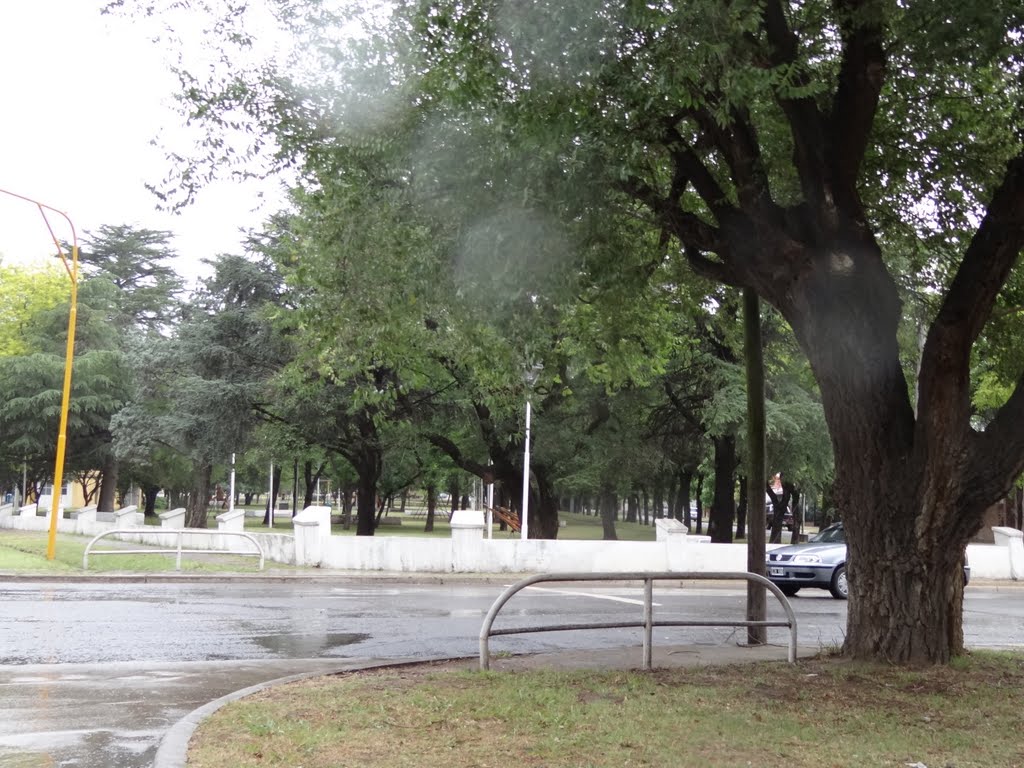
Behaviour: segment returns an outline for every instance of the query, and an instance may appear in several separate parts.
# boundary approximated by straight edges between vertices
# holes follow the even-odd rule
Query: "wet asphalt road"
[[[337,580],[329,582],[234,582],[113,584],[93,583],[47,584],[24,582],[0,583],[0,765],[47,765],[98,768],[146,768],[167,728],[197,706],[232,691],[285,675],[363,665],[370,660],[402,660],[475,655],[482,617],[504,586],[500,583],[411,584]],[[640,617],[639,587],[590,588],[576,584],[544,586],[519,595],[505,608],[498,625],[603,621]],[[970,588],[965,611],[965,634],[969,646],[1010,646],[1024,643],[1024,590],[989,590]],[[655,589],[656,618],[743,618],[743,588],[665,587]],[[492,650],[520,652],[638,645],[640,630],[611,630],[502,637],[492,641]],[[846,604],[813,592],[792,602],[798,615],[801,645],[837,645],[842,641]],[[738,631],[714,628],[656,629],[655,643],[725,644],[741,640]],[[785,643],[785,630],[771,630],[770,641]],[[44,762],[21,762],[31,756]]]

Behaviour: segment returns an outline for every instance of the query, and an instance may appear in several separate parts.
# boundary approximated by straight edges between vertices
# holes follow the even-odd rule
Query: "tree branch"
[[[869,4],[863,0],[834,0],[843,39],[843,52],[839,75],[839,81],[832,106],[830,132],[833,181],[839,204],[843,207],[854,206],[859,210],[860,204],[856,189],[856,183],[879,101],[879,96],[886,76],[886,59],[883,43],[884,27],[880,16],[865,20],[862,11]]]
[[[794,143],[794,160],[799,176],[804,199],[818,214],[825,213],[829,205],[829,199],[824,171],[828,166],[826,159],[827,151],[821,113],[812,97],[792,98],[777,92],[777,100],[787,117]],[[789,26],[782,0],[766,0],[763,18],[763,27],[771,48],[770,61],[772,66],[780,69],[798,66],[798,39]],[[806,77],[800,77],[795,84],[806,85]]]
[[[724,128],[704,109],[693,114],[700,129],[717,147],[726,161],[735,185],[738,199],[741,205],[748,209],[755,208],[771,207],[770,188],[768,179],[764,169],[755,129],[745,109],[733,108],[730,112],[730,127]]]
[[[694,189],[712,212],[717,216],[724,209],[729,207],[728,197],[704,163],[673,125],[667,131],[669,142],[668,148],[674,167],[674,176],[671,193],[666,202],[679,203],[687,182],[693,185]]]
[[[934,324],[948,331],[949,325],[964,324],[971,344],[976,340],[990,316],[997,297],[1024,247],[1024,151],[1007,163],[1006,171],[967,250]]]
[[[1024,431],[1020,428],[1024,420],[1024,374],[1021,375],[1012,394],[984,431],[973,436],[970,473],[967,492],[975,493],[989,505],[1006,494],[1015,478],[1019,477],[1024,470]]]
[[[735,287],[745,287],[741,280],[727,264],[710,259],[701,253],[698,249],[690,247],[684,247],[684,254],[692,269],[700,275],[716,282]]]
[[[450,439],[440,434],[432,433],[423,435],[429,442],[448,456],[456,466],[481,478],[487,484],[493,483],[495,479],[494,468],[465,457],[460,448]]]
[[[929,331],[922,357],[920,380],[920,400],[923,414],[934,414],[934,418],[948,418],[945,406],[954,405],[964,417],[969,406],[967,386],[963,380],[969,369],[971,350],[992,312],[999,293],[1024,247],[1024,151],[1007,164],[1007,170],[963,258],[938,314]]]
[[[717,251],[721,245],[720,235],[717,228],[681,208],[678,200],[669,199],[662,196],[645,182],[634,177],[621,182],[621,187],[627,194],[644,204],[654,212],[658,220],[673,235],[683,243],[697,248],[703,251]]]

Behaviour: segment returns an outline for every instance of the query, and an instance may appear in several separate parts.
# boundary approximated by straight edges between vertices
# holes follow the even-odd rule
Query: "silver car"
[[[766,575],[787,597],[793,597],[802,587],[827,588],[836,599],[848,599],[848,588],[846,570],[847,549],[844,536],[843,523],[828,525],[806,543],[785,546],[771,550],[766,555]],[[965,586],[969,583],[970,569],[965,553],[963,569]]]
[[[792,597],[803,587],[827,588],[836,599],[848,599],[846,568],[847,550],[842,523],[835,523],[821,530],[806,543],[785,546],[771,550],[766,555],[766,575],[787,596]]]

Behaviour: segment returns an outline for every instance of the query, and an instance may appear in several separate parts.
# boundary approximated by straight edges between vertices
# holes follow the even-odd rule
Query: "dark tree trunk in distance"
[[[702,473],[697,473],[696,476],[697,481],[696,492],[696,531],[698,535],[703,533],[703,520],[704,516],[703,503],[703,491],[704,477]]]
[[[746,525],[748,505],[748,493],[747,480],[745,476],[738,476],[739,492],[739,499],[736,512],[736,539],[746,539]]]
[[[156,509],[155,511],[156,500],[160,490],[160,486],[142,485],[144,504],[144,517],[156,517]]]
[[[424,528],[424,532],[432,532],[434,529],[436,507],[437,491],[436,485],[432,483],[427,485],[426,489],[427,499],[427,511],[426,520]]]
[[[608,541],[618,540],[615,528],[615,519],[618,501],[615,494],[610,491],[603,491],[600,496],[600,507],[603,533],[602,539]]]
[[[714,499],[709,522],[709,532],[712,543],[731,543],[733,539],[733,522],[735,518],[735,469],[738,463],[735,436],[730,434],[713,438],[715,468]]]
[[[660,480],[655,483],[653,490],[653,516],[656,520],[664,517],[664,508],[663,485]]]
[[[263,521],[263,526],[269,526],[271,522],[271,515],[277,513],[277,500],[280,490],[280,486],[283,468],[279,465],[274,465],[271,481],[271,489],[265,510]]]

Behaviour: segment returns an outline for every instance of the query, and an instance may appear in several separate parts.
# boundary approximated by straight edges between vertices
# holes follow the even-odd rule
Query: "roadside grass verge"
[[[200,725],[191,743],[188,764],[191,768],[241,768],[272,765],[324,768],[367,765],[376,768],[620,768],[624,766],[722,768],[754,766],[800,768],[927,765],[931,768],[979,768],[1024,766],[1024,742],[1020,739],[1019,718],[1024,702],[1024,654],[976,652],[946,667],[911,670],[828,658],[805,660],[793,665],[775,663],[658,670],[653,672],[531,671],[478,673],[431,666],[383,670],[317,678],[273,688],[226,706]]]
[[[44,532],[33,532],[0,530],[0,571],[31,574],[74,573],[168,572],[175,570],[175,554],[127,554],[90,556],[88,572],[81,569],[85,548],[91,537],[81,537],[58,533],[54,561],[46,558],[48,534]],[[220,552],[198,555],[183,555],[181,573],[244,572],[259,573],[256,558],[235,556]],[[147,549],[146,545],[105,539],[98,543],[101,549],[125,548],[130,549]],[[274,563],[275,568],[289,567]]]

